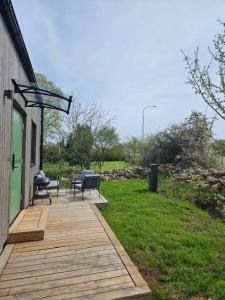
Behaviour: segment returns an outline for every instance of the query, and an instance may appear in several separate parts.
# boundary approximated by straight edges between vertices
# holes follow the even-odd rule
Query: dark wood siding
[[[23,178],[25,179],[23,185],[23,207],[27,206],[32,195],[32,180],[34,173],[38,171],[39,159],[40,127],[40,110],[37,108],[28,108],[24,107],[24,100],[19,95],[15,95],[15,99],[14,101],[4,98],[4,90],[13,89],[13,85],[11,81],[12,78],[19,80],[28,81],[28,78],[12,41],[11,35],[8,31],[1,14],[0,15],[0,251],[8,235],[8,217],[10,198],[10,183],[11,161],[11,124],[12,110],[14,103],[23,111],[25,118],[25,125],[24,168]],[[32,121],[37,125],[36,160],[36,165],[30,165],[31,157],[31,133]]]

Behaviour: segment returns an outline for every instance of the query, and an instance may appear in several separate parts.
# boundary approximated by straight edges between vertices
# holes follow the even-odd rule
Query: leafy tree
[[[216,140],[214,144],[214,148],[217,155],[221,157],[221,162],[222,168],[224,167],[224,163],[225,151],[225,140],[223,140],[219,139],[221,140]]]
[[[192,112],[190,117],[186,118],[183,123],[177,124],[173,124],[171,125],[163,131],[149,137],[147,142],[145,146],[144,164],[155,163],[174,163],[179,161],[186,162],[196,162],[202,165],[210,165],[212,162],[212,127],[211,123],[203,114],[196,112]]]
[[[194,52],[194,57],[192,58],[185,54],[183,50],[182,51],[186,65],[186,68],[188,72],[188,79],[187,83],[191,85],[193,89],[196,94],[200,94],[204,100],[221,118],[225,119],[225,23],[220,22],[223,27],[223,32],[214,36],[212,43],[212,48],[213,49],[209,48],[209,52],[210,56],[209,64],[202,67],[199,60],[199,47]]]
[[[45,108],[44,111],[44,144],[46,144],[50,142],[55,142],[53,141],[58,140],[60,128],[61,126],[61,116],[59,111],[57,110]],[[38,83],[39,85],[51,90],[56,93],[61,94],[62,94],[62,92],[60,88],[59,88],[51,81],[44,75],[39,73],[36,73],[35,75]]]
[[[106,150],[105,155],[104,157],[105,161],[123,161],[124,159],[124,145],[121,143],[115,145],[111,148]]]
[[[118,144],[119,140],[118,134],[116,133],[116,129],[107,125],[105,125],[98,129],[95,135],[94,145],[95,149],[95,153],[96,163],[101,171],[102,165],[103,167],[105,155],[107,150]]]
[[[142,163],[142,158],[144,146],[144,141],[138,138],[133,136],[134,137],[129,138],[125,144],[124,147],[124,151],[125,161],[133,165],[134,166],[139,164]]]
[[[73,134],[70,134],[66,146],[67,158],[71,162],[69,163],[74,164],[78,163],[80,165],[81,169],[84,168],[89,169],[90,167],[91,161],[92,155],[91,157],[94,140],[90,127],[86,125],[78,124]]]
[[[53,163],[57,163],[63,161],[64,161],[65,157],[65,153],[64,140],[60,141],[56,144],[50,143],[44,145],[44,153],[45,153],[44,157],[44,161],[46,162]]]

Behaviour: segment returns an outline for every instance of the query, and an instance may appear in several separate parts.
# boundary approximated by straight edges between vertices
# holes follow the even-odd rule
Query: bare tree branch
[[[213,46],[212,49],[208,48],[210,55],[210,61],[208,65],[201,67],[199,60],[199,48],[197,47],[192,58],[185,54],[183,50],[181,50],[182,54],[183,54],[186,67],[188,74],[188,78],[187,83],[191,85],[193,89],[196,94],[200,94],[204,100],[221,118],[225,120],[225,23],[220,22],[223,26],[223,33],[216,35],[212,42]],[[210,75],[210,71],[214,71],[214,65],[217,71],[213,73],[213,76]]]

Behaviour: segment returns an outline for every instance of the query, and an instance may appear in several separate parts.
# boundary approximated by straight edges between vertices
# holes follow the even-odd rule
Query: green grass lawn
[[[51,178],[64,177],[68,177],[68,176],[67,172],[69,168],[79,169],[81,167],[77,166],[69,166],[69,164],[68,163],[58,164],[51,164],[45,163],[43,168],[47,176]],[[132,166],[128,164],[123,161],[107,161],[103,163],[102,171],[107,171],[117,169],[126,169]],[[92,162],[91,167],[91,169],[95,170],[97,172],[100,170],[95,162]]]
[[[126,163],[123,161],[105,161],[102,168],[102,171],[116,170],[121,169],[126,169],[130,167],[131,167],[131,165]],[[99,171],[99,169],[95,162],[94,161],[91,165],[91,169],[94,169],[95,171]]]
[[[101,192],[109,201],[109,207],[102,211],[104,216],[114,231],[128,253],[139,269],[153,291],[153,299],[197,299],[195,297],[204,297],[199,299],[225,299],[225,224],[219,219],[212,219],[208,212],[198,208],[190,202],[182,200],[184,192],[184,187],[180,188],[174,187],[170,181],[166,179],[160,183],[160,189],[164,193],[154,194],[148,192],[147,182],[142,180],[104,182],[101,187]],[[189,189],[185,188],[185,196]]]

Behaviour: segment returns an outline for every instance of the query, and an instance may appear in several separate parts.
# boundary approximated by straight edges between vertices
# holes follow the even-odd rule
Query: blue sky
[[[216,19],[224,20],[225,0],[191,0],[187,1],[173,0],[57,0],[13,0],[14,7],[29,54],[35,71],[44,74],[66,93],[72,93],[78,97],[80,101],[95,102],[111,117],[117,116],[113,123],[122,138],[133,135],[140,136],[142,123],[142,110],[145,105],[157,105],[157,108],[147,109],[145,115],[145,130],[146,134],[155,132],[174,122],[181,122],[192,110],[205,111],[206,106],[200,96],[194,94],[190,86],[185,84],[187,76],[180,49],[191,55],[197,44],[200,48],[200,53],[203,62],[207,62],[208,56],[207,48],[215,34],[223,29]],[[218,138],[225,138],[225,121],[219,119],[215,125],[215,133]],[[215,115],[208,107],[207,112],[210,117]]]

